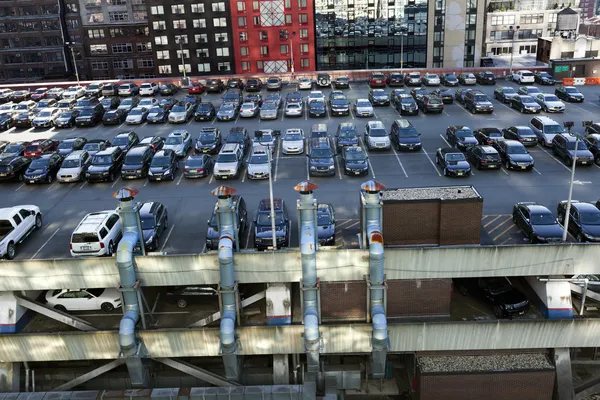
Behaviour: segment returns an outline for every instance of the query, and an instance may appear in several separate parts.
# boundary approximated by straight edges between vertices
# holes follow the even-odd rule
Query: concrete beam
[[[125,359],[116,359],[95,369],[72,380],[54,389],[53,391],[65,391],[70,390],[77,386],[97,377],[123,364]]]
[[[57,321],[83,331],[97,331],[97,329],[88,322],[82,319],[73,316],[67,313],[48,307],[41,303],[25,298],[15,292],[16,303],[31,310],[39,313]]]
[[[556,370],[556,390],[558,395],[557,400],[571,400],[574,398],[573,379],[571,365],[570,352],[570,348],[554,348],[554,359]]]
[[[220,311],[219,311],[207,317],[193,323],[188,326],[190,328],[198,327],[202,327],[207,325],[220,319],[221,315]],[[265,298],[266,294],[266,291],[262,291],[254,295],[241,301],[241,308],[244,308],[261,300]]]
[[[170,367],[202,380],[216,386],[240,386],[238,383],[230,381],[216,374],[183,361],[170,358],[154,358],[154,360],[158,361]]]

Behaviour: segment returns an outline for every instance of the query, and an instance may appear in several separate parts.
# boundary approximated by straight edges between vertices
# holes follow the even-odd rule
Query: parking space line
[[[249,161],[249,155],[247,161],[246,159],[242,168],[241,175],[242,173],[242,179],[241,181],[242,183],[245,182],[246,174],[247,165]]]
[[[86,180],[80,185],[79,190],[83,189],[88,183],[88,181]]]
[[[278,144],[277,148],[275,164],[275,171],[273,179],[274,182],[278,181],[277,180],[278,168],[280,155],[281,151],[281,146],[279,145]]]
[[[118,179],[114,181],[114,182],[111,186],[111,188],[115,188],[113,187],[119,182],[121,178],[119,177]]]
[[[58,181],[54,181],[46,190],[50,190],[51,189],[55,186]]]
[[[514,112],[519,115],[523,115],[523,114],[519,112],[505,103],[499,100],[500,103],[510,110]]]
[[[493,239],[494,242],[499,239],[499,238],[510,230],[517,227],[517,226],[513,224],[511,225],[495,237]]]
[[[442,176],[440,172],[439,173],[439,169],[427,153],[424,149],[425,148],[421,148],[423,154],[425,154],[425,155],[431,164],[434,168],[434,169],[438,175],[439,176],[441,177]]]
[[[489,231],[488,230],[488,234],[490,234],[496,230],[501,227],[505,224],[510,221],[512,224],[512,216],[507,218],[506,219],[497,225]]]
[[[192,117],[189,122],[187,124],[188,126],[191,125],[191,124],[194,120]]]
[[[285,113],[282,109],[281,118],[281,122],[285,121],[284,120],[284,117]]]
[[[373,177],[373,179],[376,179],[376,174],[375,176],[374,167],[373,169],[372,164],[368,158],[367,161],[369,167],[371,171],[371,173]]]
[[[4,133],[10,133],[15,130],[16,130],[16,127],[14,126],[10,128],[3,132]]]
[[[354,114],[352,111],[352,108],[349,108],[349,112],[351,117],[353,120],[355,119]]]
[[[251,224],[248,230],[247,231],[247,236],[245,245],[244,249],[248,249],[249,241],[249,240],[251,236],[251,232],[253,232],[252,228],[254,223],[255,222],[251,222]]]
[[[34,259],[39,253],[50,241],[58,232],[60,229],[61,228],[57,228],[55,232],[45,241],[42,245],[33,255],[30,259]]]
[[[537,173],[539,174],[537,175],[542,175],[542,173],[534,167],[533,166],[533,170]]]
[[[15,192],[19,191],[19,190],[25,186],[25,183],[22,183],[19,187],[15,189]]]
[[[449,147],[454,147],[450,145],[447,141],[445,137],[441,134],[438,135],[442,138],[442,139],[447,145]]]
[[[234,123],[237,124],[239,120],[240,116],[239,112]]]
[[[589,114],[593,114],[596,115],[596,114],[583,108],[578,106],[574,104],[570,104],[570,106],[574,107]]]
[[[342,172],[340,167],[339,158],[340,157],[335,157],[335,161],[338,172],[339,178],[341,181],[342,177]]]
[[[504,175],[508,175],[508,173],[506,169],[505,169],[502,165],[500,169],[506,174]]]
[[[162,246],[161,247],[160,251],[162,252],[164,249],[168,241],[175,226],[175,224],[173,224],[170,229],[164,242]]]
[[[564,163],[560,161],[552,154],[546,150],[541,146],[537,146],[553,160],[564,168],[569,171],[571,170],[569,166],[564,165]]]
[[[209,181],[209,185],[212,184],[212,183],[214,179],[214,171],[213,174],[212,173]]]
[[[443,113],[444,115],[449,116],[449,114],[445,111],[443,111]]]
[[[309,163],[309,157],[306,157],[306,169],[307,177],[307,181],[310,180]]]
[[[396,151],[392,145],[391,147],[393,152],[406,178],[408,178],[408,176],[404,167]]]
[[[148,185],[149,181],[149,179],[146,179],[143,185],[143,187],[146,187]]]
[[[183,171],[182,173],[176,184],[178,186],[179,186],[184,176],[184,175]]]
[[[486,223],[483,227],[485,228],[496,221],[497,220],[503,216],[504,215],[498,215],[490,221]]]

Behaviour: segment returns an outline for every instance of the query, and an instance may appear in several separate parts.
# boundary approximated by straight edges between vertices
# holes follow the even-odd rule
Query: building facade
[[[156,75],[148,20],[146,0],[79,0],[79,5],[83,28],[83,40],[85,56],[85,69],[90,79],[109,79],[150,78]]]
[[[313,4],[313,0],[230,0],[230,6],[232,15],[233,47],[235,56],[236,72],[241,73],[282,73],[295,71],[302,72],[312,71],[316,70],[315,59],[315,34]]]
[[[148,0],[149,20],[149,27],[153,42],[153,51],[157,69],[157,76],[181,76],[184,68],[187,75],[209,75],[235,73],[235,67],[232,46],[232,42],[230,5],[228,0],[217,1],[180,0],[172,2],[166,2],[162,0]]]
[[[71,59],[68,49],[64,44],[70,40],[80,39],[79,28],[79,14],[71,12],[64,0],[41,0],[33,2],[13,1],[3,1],[0,5],[0,79],[4,81],[18,80],[19,81],[63,77],[67,76],[72,68]]]

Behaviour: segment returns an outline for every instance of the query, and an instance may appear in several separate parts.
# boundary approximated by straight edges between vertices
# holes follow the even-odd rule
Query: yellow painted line
[[[510,217],[508,218],[507,218],[499,224],[497,225],[488,232],[486,233],[490,234],[502,226],[507,222],[511,221],[512,223],[512,218]]]
[[[518,227],[515,225],[511,225],[506,229],[495,237],[494,236],[493,241],[495,241],[497,240],[503,235],[511,229]]]
[[[336,224],[336,228],[339,228],[344,225],[353,221],[355,221],[355,219],[345,219],[347,220],[343,220],[343,222],[339,223]]]
[[[358,221],[356,222],[351,225],[345,227],[344,229],[349,229],[361,223],[359,222],[361,221]]]
[[[485,224],[484,227],[485,228],[497,220],[501,217],[503,216],[501,215],[499,215],[497,216],[490,221]]]

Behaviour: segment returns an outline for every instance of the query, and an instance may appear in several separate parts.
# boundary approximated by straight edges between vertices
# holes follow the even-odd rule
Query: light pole
[[[577,159],[578,143],[581,138],[581,134],[575,134],[576,139],[575,144],[575,149],[573,158],[571,174],[567,206],[565,213],[564,226],[562,240],[564,243],[567,239],[571,205],[574,180],[576,164]],[[564,121],[564,127],[567,128],[569,135],[571,135],[571,130],[574,125],[574,121]],[[591,125],[592,121],[584,121],[583,123],[584,127]],[[589,123],[589,125],[585,124]]]
[[[401,53],[400,68],[400,72],[403,76],[403,50],[404,36],[405,28],[402,28],[401,26]]]
[[[295,68],[294,65],[294,53],[293,42],[293,38],[296,34],[296,32],[294,30],[291,35],[292,36],[287,36],[289,37],[290,45],[290,54],[291,60],[290,58],[291,66],[290,64],[291,70],[291,80],[294,81]]]
[[[513,71],[512,67],[513,65],[514,46],[515,40],[515,34],[519,35],[518,34],[518,32],[520,28],[520,26],[509,26],[509,30],[512,34],[511,36],[512,41],[511,43],[510,64],[510,74],[512,77]]]
[[[181,59],[181,63],[183,75],[183,80],[185,85],[187,85],[188,84],[187,79],[185,65],[183,49],[183,40],[180,36],[176,39],[176,43],[179,44],[180,48]]]
[[[255,131],[255,136],[260,144],[267,147],[268,165],[269,194],[270,204],[270,213],[272,233],[272,249],[274,252],[277,248],[277,241],[276,234],[275,217],[274,204],[273,189],[271,161],[271,155],[270,142],[265,144],[262,140],[264,131],[260,130]],[[271,137],[273,138],[273,132]]]
[[[74,67],[74,70],[77,82],[77,86],[80,86],[80,81],[78,72],[78,68],[76,62],[73,46],[75,45],[75,42],[65,42],[65,45],[69,47],[72,58],[73,63]]]

